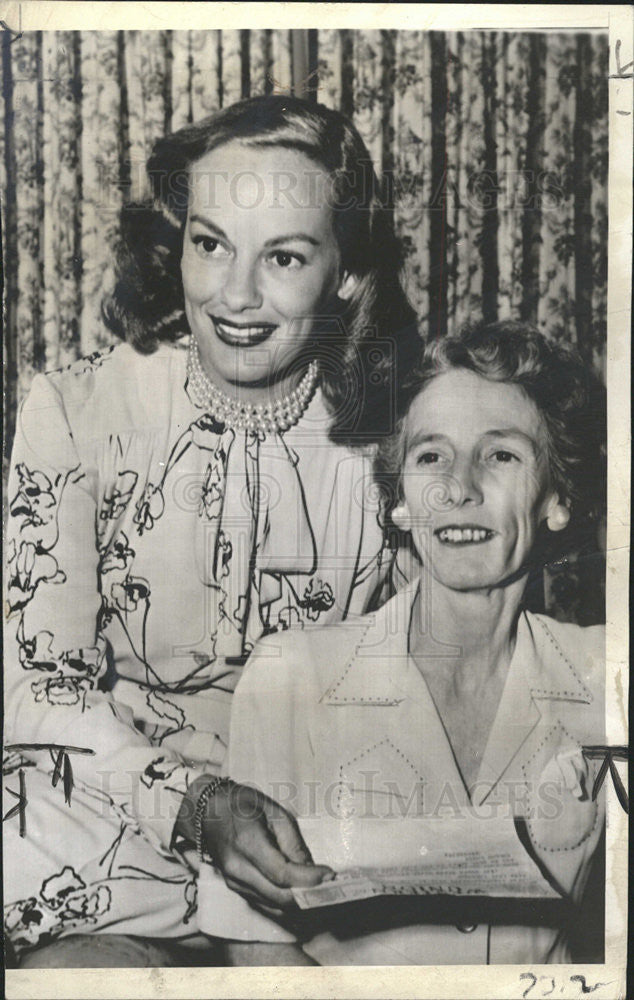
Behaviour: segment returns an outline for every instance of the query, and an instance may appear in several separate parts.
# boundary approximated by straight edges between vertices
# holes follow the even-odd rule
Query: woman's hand
[[[334,875],[330,867],[314,864],[294,818],[280,805],[256,789],[232,782],[221,786],[208,800],[202,822],[203,843],[221,871],[228,886],[262,909],[283,909],[294,903],[290,886],[313,886]],[[177,820],[176,831],[191,840],[195,840],[194,819],[196,803],[210,776],[201,776],[190,786]]]

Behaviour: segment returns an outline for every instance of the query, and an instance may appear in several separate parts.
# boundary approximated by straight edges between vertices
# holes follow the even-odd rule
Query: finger
[[[303,838],[297,822],[294,816],[287,812],[277,803],[272,800],[267,799],[264,806],[268,824],[282,853],[291,861],[301,865],[311,865],[322,871],[322,879],[335,877],[335,872],[327,865],[315,865],[310,851]]]
[[[236,846],[269,881],[282,888],[294,886],[313,886],[319,883],[330,870],[323,866],[296,863],[287,859],[272,841],[270,831],[255,824],[250,824],[244,836],[240,838]]]
[[[311,853],[302,836],[295,818],[286,813],[277,814],[272,810],[270,814],[266,809],[268,825],[274,834],[280,849],[289,860],[301,864],[309,864],[313,861]]]
[[[230,872],[224,875],[225,881],[227,885],[257,905],[271,906],[284,909],[294,904],[294,898],[289,889],[282,888],[274,884],[261,873],[258,868],[247,859],[243,857],[235,861]]]
[[[283,917],[288,923],[288,907],[286,910],[278,906],[274,906],[264,903],[260,896],[254,892],[249,890],[245,884],[228,877],[225,880],[227,886],[233,891],[240,895],[249,902],[249,904],[265,915],[277,920]]]

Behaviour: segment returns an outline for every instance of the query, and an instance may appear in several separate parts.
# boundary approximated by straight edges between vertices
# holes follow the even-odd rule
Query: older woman
[[[226,751],[231,695],[248,653],[259,635],[360,613],[385,572],[381,526],[363,487],[370,473],[365,453],[350,446],[374,440],[391,414],[391,390],[398,363],[406,368],[416,334],[398,280],[398,250],[366,150],[354,127],[336,111],[285,96],[247,100],[157,142],[148,166],[153,198],[124,210],[117,286],[103,314],[125,344],[36,379],[19,418],[10,483],[7,658],[7,735],[28,761],[26,830],[5,822],[6,930],[18,952],[73,934],[100,934],[182,939],[196,932],[195,856],[212,856],[232,886],[263,904],[286,906],[291,882],[314,884],[325,871],[313,865],[293,822],[275,803],[255,796],[261,814],[236,825],[227,784],[216,780]],[[78,748],[65,753],[65,803],[46,746]]]
[[[525,824],[527,847],[547,878],[576,912],[604,829],[604,805],[591,796],[594,772],[583,757],[582,746],[602,743],[604,638],[602,627],[582,628],[524,610],[523,596],[531,567],[541,563],[553,539],[564,539],[573,522],[597,511],[603,479],[601,464],[601,406],[589,375],[572,354],[519,323],[477,327],[431,344],[404,391],[404,414],[394,437],[380,450],[380,478],[397,483],[391,512],[394,523],[410,534],[423,565],[420,582],[400,592],[374,615],[296,635],[265,639],[258,645],[236,692],[229,758],[230,773],[239,780],[286,790],[286,804],[299,816],[367,816],[368,838],[378,818],[419,815],[429,820],[453,814],[458,832],[471,812],[495,826],[504,815]],[[564,962],[570,959],[569,922],[560,909],[481,907],[475,920],[461,920],[454,905],[408,924],[388,905],[375,925],[360,908],[354,915],[311,939],[305,950],[322,964],[426,964]],[[344,820],[342,830],[349,866],[389,863],[389,848],[378,858],[353,839]],[[252,936],[271,941],[258,914]]]

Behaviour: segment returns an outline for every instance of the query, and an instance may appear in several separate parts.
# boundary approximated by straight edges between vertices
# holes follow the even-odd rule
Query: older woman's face
[[[315,318],[329,310],[338,292],[345,295],[351,281],[340,274],[340,258],[327,197],[327,175],[319,166],[297,151],[276,147],[261,149],[246,147],[235,141],[216,149],[197,162],[190,171],[190,194],[181,266],[186,313],[206,370],[219,384],[250,385],[281,381],[312,335]]]
[[[539,410],[517,385],[490,381],[467,370],[453,370],[434,377],[413,402],[405,422],[406,448],[403,483],[408,525],[418,551],[434,579],[453,590],[487,590],[499,586],[524,569],[535,542],[537,530],[558,498],[550,489],[545,428]]]

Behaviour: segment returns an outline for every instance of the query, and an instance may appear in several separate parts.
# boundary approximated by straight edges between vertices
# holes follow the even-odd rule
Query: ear
[[[391,518],[395,525],[402,531],[411,531],[411,522],[409,510],[406,503],[404,503],[394,508],[391,512]]]
[[[557,495],[554,495],[548,503],[546,513],[546,522],[549,530],[555,532],[563,530],[568,525],[570,518],[570,512],[567,503],[562,503]]]
[[[337,293],[338,298],[345,300],[349,300],[356,290],[359,284],[359,278],[355,275],[344,271]]]

